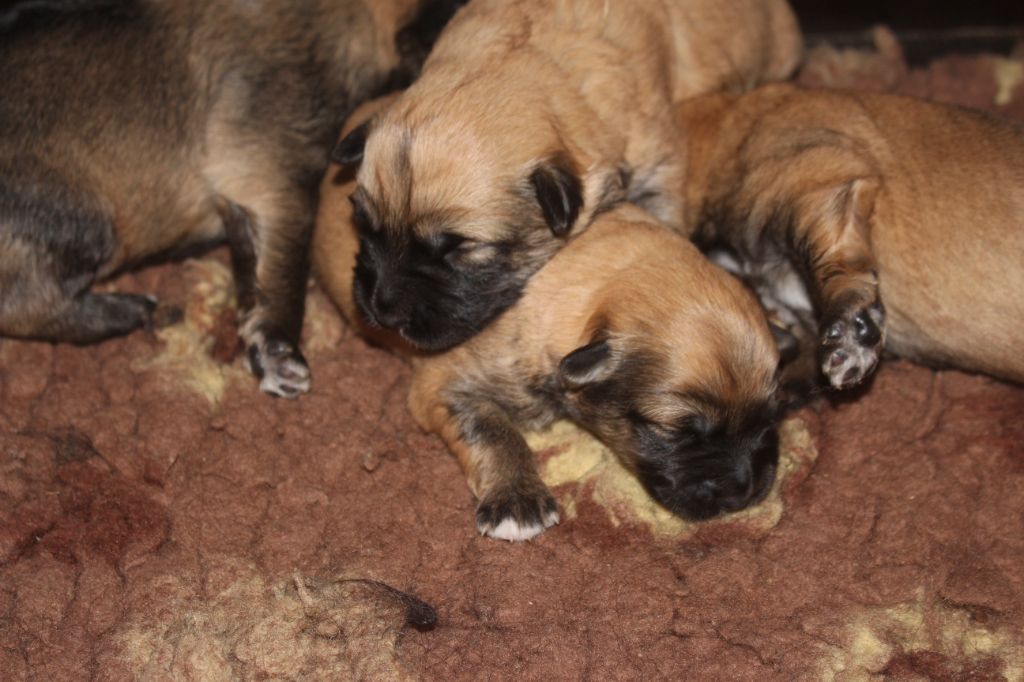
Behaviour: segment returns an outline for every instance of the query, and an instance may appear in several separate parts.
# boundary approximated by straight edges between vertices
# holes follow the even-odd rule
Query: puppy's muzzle
[[[356,266],[353,294],[360,315],[371,325],[400,331],[403,327],[407,327],[410,321],[411,311],[404,303],[401,291],[393,284],[394,276],[389,273],[381,273],[374,264],[369,263],[361,257]]]
[[[646,462],[640,467],[641,480],[656,500],[675,514],[691,520],[704,520],[726,513],[739,511],[765,498],[774,481],[779,454],[777,433],[772,428],[759,436],[706,444],[703,452],[690,454],[674,461]]]
[[[409,311],[401,305],[401,298],[398,292],[383,286],[378,286],[373,291],[369,299],[368,308],[365,312],[372,317],[372,321],[383,328],[400,329],[407,326],[410,321]]]

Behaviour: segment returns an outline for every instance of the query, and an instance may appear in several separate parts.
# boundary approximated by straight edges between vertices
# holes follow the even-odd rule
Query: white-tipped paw
[[[260,379],[260,389],[264,392],[278,397],[293,398],[309,391],[311,383],[310,371],[305,360],[297,348],[288,341],[276,340],[262,340],[250,345],[246,358],[250,371]]]
[[[884,340],[885,314],[880,303],[861,308],[850,310],[833,318],[825,325],[821,340],[820,358],[822,371],[834,389],[844,389],[857,385],[870,375],[878,363]]]
[[[557,504],[545,487],[541,484],[535,489],[528,492],[518,491],[508,491],[488,494],[478,507],[476,517],[478,530],[481,534],[497,539],[511,541],[522,541],[532,539],[548,528],[559,523],[560,519]]]

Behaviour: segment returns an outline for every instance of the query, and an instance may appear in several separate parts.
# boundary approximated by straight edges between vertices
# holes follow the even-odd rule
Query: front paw
[[[560,521],[557,504],[545,486],[539,482],[525,488],[512,488],[488,493],[481,501],[477,509],[476,517],[478,532],[493,538],[511,541],[521,541],[531,539]]]
[[[878,301],[865,306],[851,306],[839,313],[827,318],[822,327],[819,355],[821,369],[834,389],[845,389],[857,385],[870,375],[878,363],[885,335],[885,310]]]
[[[260,379],[260,389],[266,393],[279,397],[292,398],[309,391],[311,381],[309,368],[302,354],[294,344],[285,340],[268,337],[259,339],[248,347],[247,358],[250,371]]]

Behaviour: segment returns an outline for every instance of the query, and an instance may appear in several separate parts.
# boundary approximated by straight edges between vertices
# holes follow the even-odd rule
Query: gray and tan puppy
[[[460,2],[428,0],[418,16],[418,0],[177,0],[28,0],[8,5],[0,15],[0,70],[3,74],[0,122],[0,335],[87,344],[147,325],[155,302],[144,296],[90,291],[92,283],[161,252],[227,238],[232,248],[241,318],[240,331],[253,369],[266,392],[291,397],[309,388],[309,371],[298,347],[308,268],[307,248],[314,217],[317,187],[343,119],[358,102],[414,74],[441,25]]]
[[[697,98],[681,105],[680,115],[686,135],[688,225],[701,246],[726,246],[742,273],[755,279],[762,296],[799,315],[812,312],[818,321],[817,365],[835,389],[861,383],[874,370],[882,350],[926,364],[957,367],[1023,382],[1024,292],[1024,127],[981,112],[892,95],[810,90],[778,83],[738,97],[723,94]]]
[[[757,300],[734,278],[708,261],[690,242],[668,230],[636,206],[624,205],[605,212],[530,279],[522,297],[492,324],[465,343],[441,353],[417,354],[392,332],[365,324],[356,305],[353,288],[361,234],[370,229],[348,201],[355,183],[342,181],[330,170],[323,186],[312,257],[317,278],[348,319],[372,338],[411,355],[416,370],[408,404],[421,427],[442,437],[462,465],[471,489],[478,499],[477,528],[493,538],[528,540],[559,520],[556,503],[540,478],[534,458],[519,429],[540,427],[557,418],[570,418],[607,444],[662,505],[683,517],[700,519],[744,508],[760,499],[772,485],[777,461],[775,375],[779,355]]]
[[[785,0],[478,0],[459,11],[440,38],[419,80],[384,113],[351,133],[337,147],[334,158],[341,163],[361,162],[354,200],[359,218],[366,226],[355,294],[365,317],[398,332],[420,349],[445,349],[473,335],[517,299],[530,276],[574,235],[583,231],[598,215],[625,201],[634,202],[671,226],[682,227],[682,167],[673,151],[679,132],[672,102],[717,88],[744,90],[761,81],[787,76],[798,61],[801,43],[796,23]]]

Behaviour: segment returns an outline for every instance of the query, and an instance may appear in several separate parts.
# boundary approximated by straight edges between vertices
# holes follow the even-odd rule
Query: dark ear
[[[333,150],[331,156],[332,161],[343,166],[350,166],[359,163],[362,159],[369,131],[370,121],[366,121],[351,131],[341,140],[337,144]]]
[[[564,357],[559,364],[559,375],[563,386],[571,390],[577,390],[588,384],[605,379],[615,370],[616,359],[608,340],[604,339],[592,342],[573,351]]]
[[[540,164],[529,177],[544,217],[553,234],[559,237],[565,237],[571,230],[583,205],[582,184],[574,165],[567,156],[560,154]]]
[[[420,3],[418,11],[412,20],[398,31],[395,38],[396,48],[404,66],[408,66],[417,72],[444,28],[455,14],[469,0],[425,0]]]

